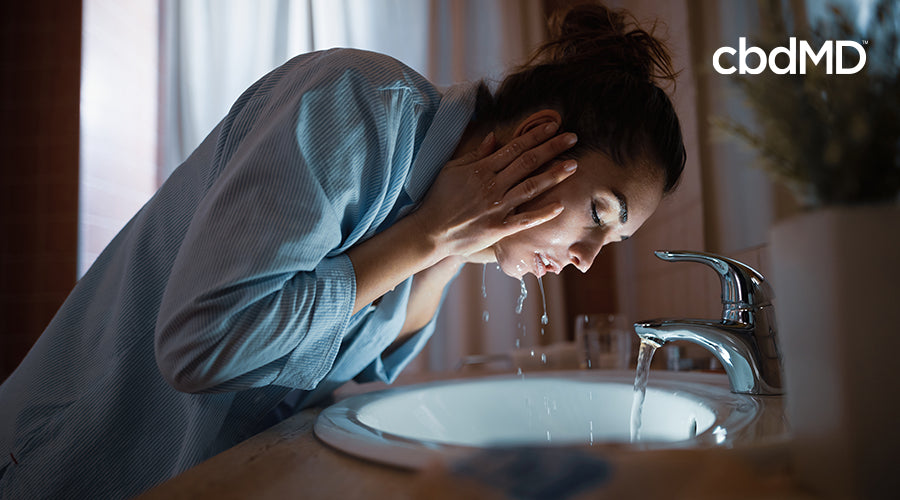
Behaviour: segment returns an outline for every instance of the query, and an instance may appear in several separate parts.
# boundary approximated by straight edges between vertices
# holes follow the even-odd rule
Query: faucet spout
[[[720,320],[662,319],[639,322],[634,325],[637,335],[643,339],[652,341],[659,345],[676,340],[684,340],[700,345],[710,351],[719,361],[725,369],[733,392],[747,394],[781,394],[780,372],[776,370],[778,377],[773,381],[772,376],[762,370],[765,365],[765,356],[761,355],[752,340],[753,329],[749,325]]]
[[[638,336],[661,345],[672,340],[685,340],[701,345],[713,353],[725,369],[733,392],[746,394],[767,395],[782,394],[781,361],[776,339],[776,327],[771,287],[759,273],[748,266],[732,259],[704,252],[665,251],[655,253],[659,258],[668,261],[685,261],[702,263],[712,268],[719,274],[722,287],[722,319],[716,320],[675,319],[651,320],[635,323],[635,331]]]

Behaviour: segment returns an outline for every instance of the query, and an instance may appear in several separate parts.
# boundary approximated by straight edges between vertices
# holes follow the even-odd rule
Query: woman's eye
[[[597,210],[596,202],[592,201],[591,204],[591,215],[593,220],[596,225],[602,228],[605,227],[605,222],[602,221],[599,216]]]

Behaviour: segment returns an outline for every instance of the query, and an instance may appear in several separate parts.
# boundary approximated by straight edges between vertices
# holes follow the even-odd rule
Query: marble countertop
[[[168,500],[206,498],[224,499],[308,498],[372,499],[378,498],[507,498],[513,495],[502,482],[466,473],[454,465],[434,464],[421,471],[411,471],[358,459],[325,445],[314,434],[313,427],[320,409],[308,409],[150,490],[138,498]],[[814,498],[798,488],[792,481],[786,443],[783,439],[758,439],[751,444],[732,448],[719,448],[636,451],[623,447],[602,447],[588,452],[610,472],[604,479],[574,492],[566,491],[562,496],[569,498]],[[384,388],[383,384],[350,384],[336,394],[337,399]],[[418,374],[397,383],[406,384],[461,376],[457,374]],[[756,432],[764,436],[776,433],[773,422],[763,420]],[[502,470],[502,458],[490,457],[492,469]],[[542,457],[536,456],[530,466],[539,468]],[[652,481],[648,481],[648,471],[652,471]]]

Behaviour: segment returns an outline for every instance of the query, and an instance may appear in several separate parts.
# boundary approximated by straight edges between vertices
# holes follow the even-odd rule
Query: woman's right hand
[[[575,160],[567,160],[559,163],[541,174],[529,177],[534,171],[574,145],[576,141],[575,134],[567,133],[556,135],[557,127],[553,122],[527,131],[496,151],[494,135],[490,133],[476,150],[446,164],[431,187],[419,208],[410,215],[441,257],[459,256],[466,260],[482,260],[478,254],[490,249],[493,244],[510,235],[543,223],[559,215],[563,208],[559,203],[552,203],[525,211],[519,211],[520,205],[556,185],[575,172]]]

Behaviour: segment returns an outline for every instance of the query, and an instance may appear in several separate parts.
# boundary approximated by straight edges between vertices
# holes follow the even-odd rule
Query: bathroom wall
[[[0,3],[0,133],[0,204],[0,379],[4,379],[17,365],[66,297],[76,278],[78,184],[79,90],[81,49],[82,5],[79,0],[43,0],[39,2],[21,1]]]

